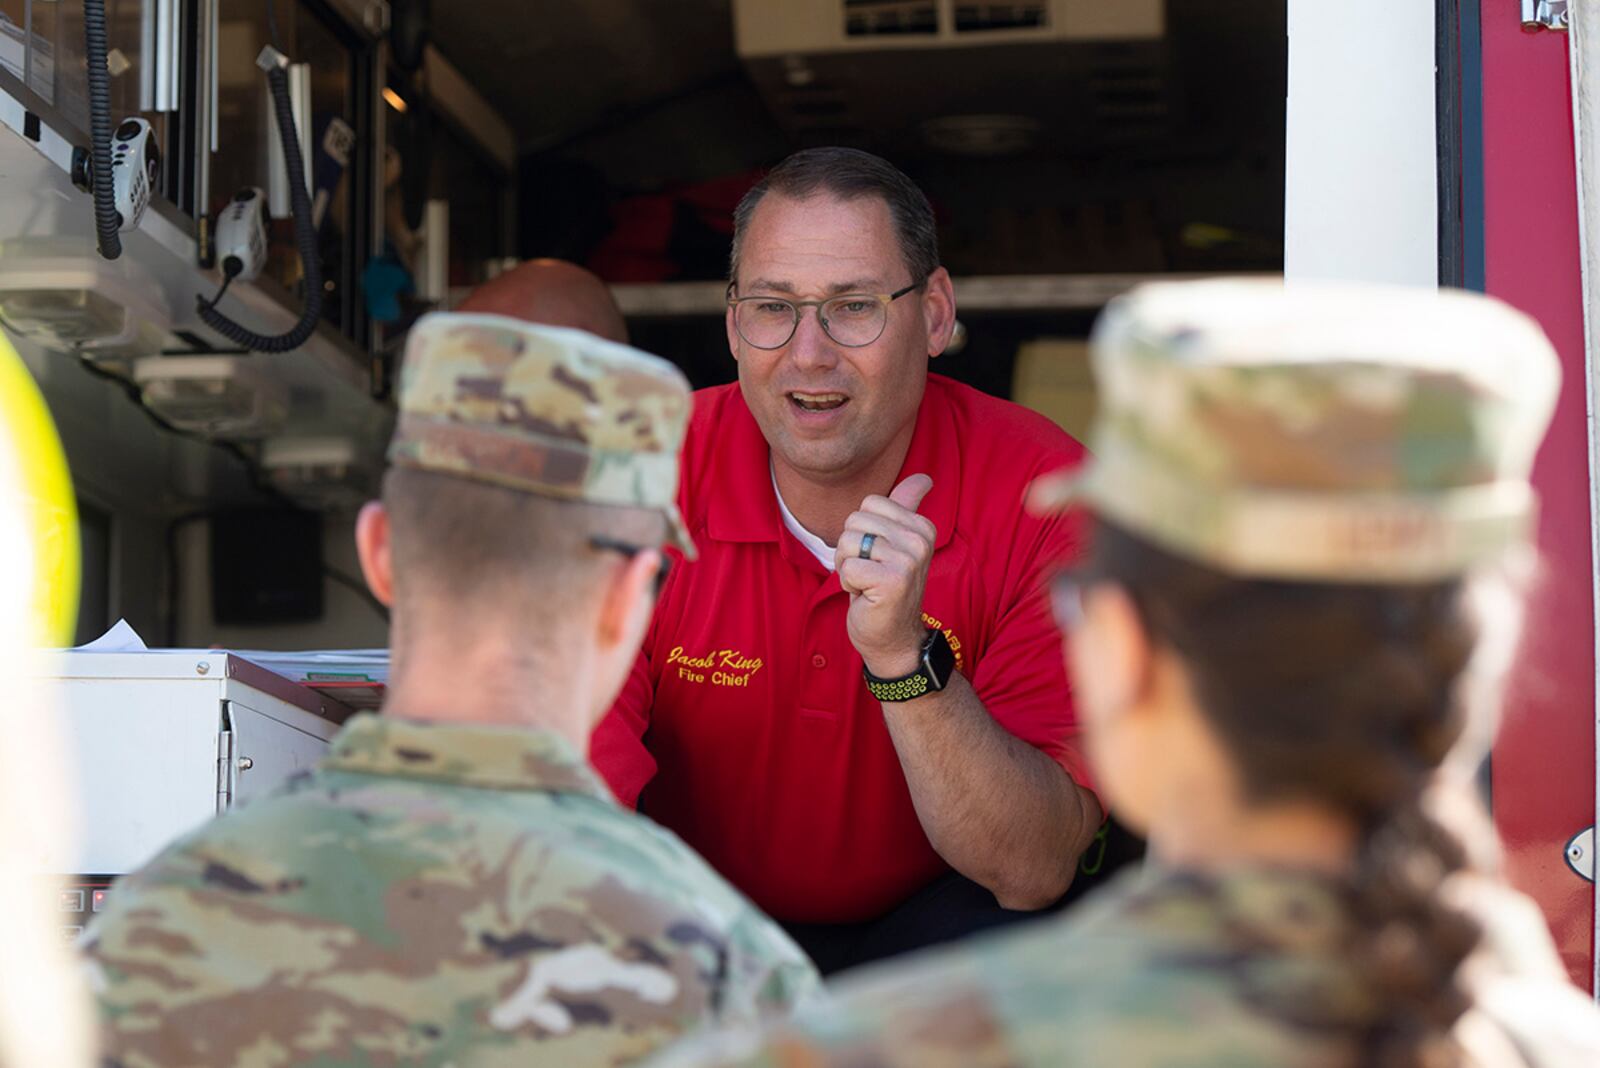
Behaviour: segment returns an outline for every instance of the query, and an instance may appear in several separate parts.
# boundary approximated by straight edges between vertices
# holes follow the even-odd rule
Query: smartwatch
[[[905,702],[930,692],[941,691],[946,687],[955,668],[955,658],[943,630],[929,628],[920,651],[920,663],[916,671],[902,677],[890,679],[879,678],[863,667],[863,675],[867,689],[879,702]]]

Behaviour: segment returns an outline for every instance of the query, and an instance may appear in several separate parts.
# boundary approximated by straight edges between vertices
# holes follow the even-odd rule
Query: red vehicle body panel
[[[1571,836],[1593,822],[1595,807],[1595,643],[1584,335],[1576,174],[1567,34],[1521,32],[1518,0],[1482,0],[1482,33],[1486,288],[1539,319],[1561,354],[1564,378],[1556,419],[1536,465],[1535,478],[1543,502],[1539,538],[1541,569],[1529,609],[1522,653],[1507,694],[1506,719],[1492,759],[1493,805],[1511,880],[1541,904],[1575,983],[1590,991],[1594,982],[1594,888],[1565,865],[1564,845]]]

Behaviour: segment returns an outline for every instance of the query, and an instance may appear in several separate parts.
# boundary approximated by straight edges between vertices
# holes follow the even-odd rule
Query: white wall
[[[1285,273],[1291,278],[1329,278],[1437,285],[1437,190],[1434,3],[1417,0],[1288,0],[1288,76]]]

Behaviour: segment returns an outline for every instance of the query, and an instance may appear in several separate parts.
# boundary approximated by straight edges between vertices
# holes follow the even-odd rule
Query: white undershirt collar
[[[771,475],[775,494],[784,526],[798,541],[809,552],[830,572],[835,571],[835,548],[802,526],[788,508],[778,488],[774,466],[769,462],[769,471]]]

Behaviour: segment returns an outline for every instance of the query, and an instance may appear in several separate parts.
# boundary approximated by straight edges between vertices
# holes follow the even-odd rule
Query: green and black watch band
[[[867,689],[880,702],[902,702],[911,700],[927,693],[943,690],[948,684],[955,667],[955,657],[942,630],[930,629],[921,647],[921,663],[916,671],[900,678],[888,679],[879,678],[863,667],[863,675]]]

